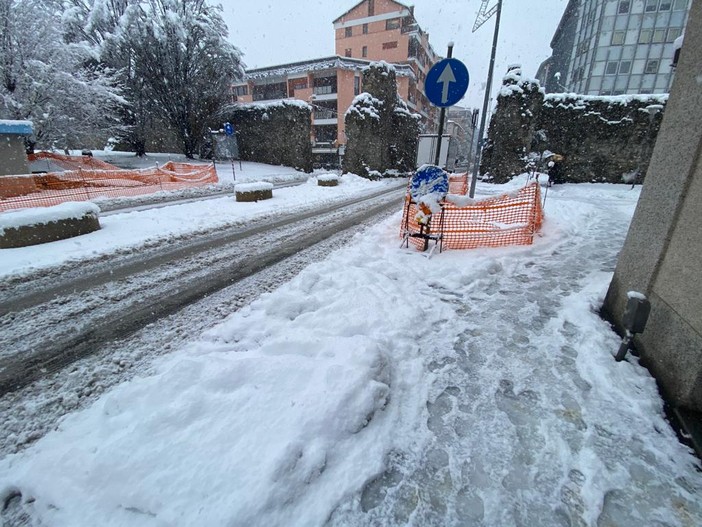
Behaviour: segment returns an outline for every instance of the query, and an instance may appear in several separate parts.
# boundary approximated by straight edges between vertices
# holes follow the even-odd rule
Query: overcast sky
[[[244,61],[249,69],[330,56],[334,54],[333,20],[358,3],[353,0],[212,0],[221,2],[230,32],[230,39],[244,54]],[[475,33],[471,32],[481,0],[415,0],[402,3],[415,6],[415,16],[422,29],[430,33],[430,42],[438,54],[445,56],[447,45],[452,40],[455,44],[453,56],[464,62],[469,70],[470,84],[468,92],[459,105],[482,108],[494,26],[494,17]],[[550,41],[566,6],[568,0],[504,0],[493,88],[494,93],[509,64],[521,63],[525,75],[533,77],[540,63],[550,55]],[[498,0],[491,0],[491,6]]]

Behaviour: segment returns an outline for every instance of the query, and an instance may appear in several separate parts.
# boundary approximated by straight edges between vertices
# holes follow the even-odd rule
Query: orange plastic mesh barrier
[[[449,193],[459,195],[466,195],[468,191],[468,176],[467,172],[462,174],[449,174]]]
[[[442,213],[434,213],[430,223],[430,234],[435,235],[443,233],[442,246],[449,249],[470,249],[480,247],[495,247],[515,245],[528,245],[532,243],[534,234],[540,230],[543,220],[543,215],[539,183],[533,182],[515,192],[478,201],[468,206],[460,207],[446,200],[442,201],[443,215],[443,228],[441,228]],[[415,219],[417,208],[414,203],[410,203],[409,194],[406,199],[401,228],[401,238],[406,232],[419,233],[420,227]],[[419,250],[424,249],[425,239],[409,237],[409,242]]]
[[[35,163],[43,160],[47,162],[47,167],[52,164],[60,167],[66,170],[93,169],[112,170],[119,170],[119,168],[106,162],[90,156],[70,156],[49,152],[37,152],[27,156],[29,163]],[[49,173],[51,170],[47,170]]]
[[[107,198],[135,196],[182,189],[191,187],[217,183],[218,179],[214,165],[198,165],[169,162],[162,166],[140,170],[110,170],[84,169],[50,173],[5,177],[0,177],[0,211],[29,207],[50,206],[69,201],[85,201],[100,198]]]

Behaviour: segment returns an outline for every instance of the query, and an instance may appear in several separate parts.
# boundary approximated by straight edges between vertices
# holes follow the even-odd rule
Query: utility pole
[[[484,131],[487,118],[487,114],[490,97],[499,32],[502,4],[502,0],[497,0],[497,4],[488,10],[487,6],[490,0],[483,0],[479,13],[473,28],[473,33],[481,26],[494,14],[496,14],[496,18],[491,56],[486,87],[482,114],[480,123],[478,139],[469,194],[470,198],[474,197],[482,150],[482,144]]]

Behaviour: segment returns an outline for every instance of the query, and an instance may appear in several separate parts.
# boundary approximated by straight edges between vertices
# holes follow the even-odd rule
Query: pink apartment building
[[[363,0],[334,21],[336,48],[336,55],[324,58],[249,70],[246,71],[245,81],[232,87],[235,102],[246,103],[289,98],[296,98],[310,103],[313,108],[313,131],[311,139],[314,153],[319,163],[337,163],[345,148],[344,114],[354,99],[363,89],[363,70],[373,61],[383,60],[394,65],[396,70],[398,93],[412,110],[422,115],[426,130],[433,130],[436,125],[436,113],[423,94],[424,79],[429,68],[439,59],[428,42],[428,35],[421,30],[413,16],[413,8],[392,0]]]

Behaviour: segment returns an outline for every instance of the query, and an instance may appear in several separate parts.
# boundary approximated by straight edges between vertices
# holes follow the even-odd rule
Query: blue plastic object
[[[444,198],[448,192],[449,186],[448,174],[444,170],[437,166],[433,165],[423,165],[413,176],[410,183],[410,195],[413,201],[417,202],[423,197],[428,195],[435,194],[437,199],[440,200]]]

